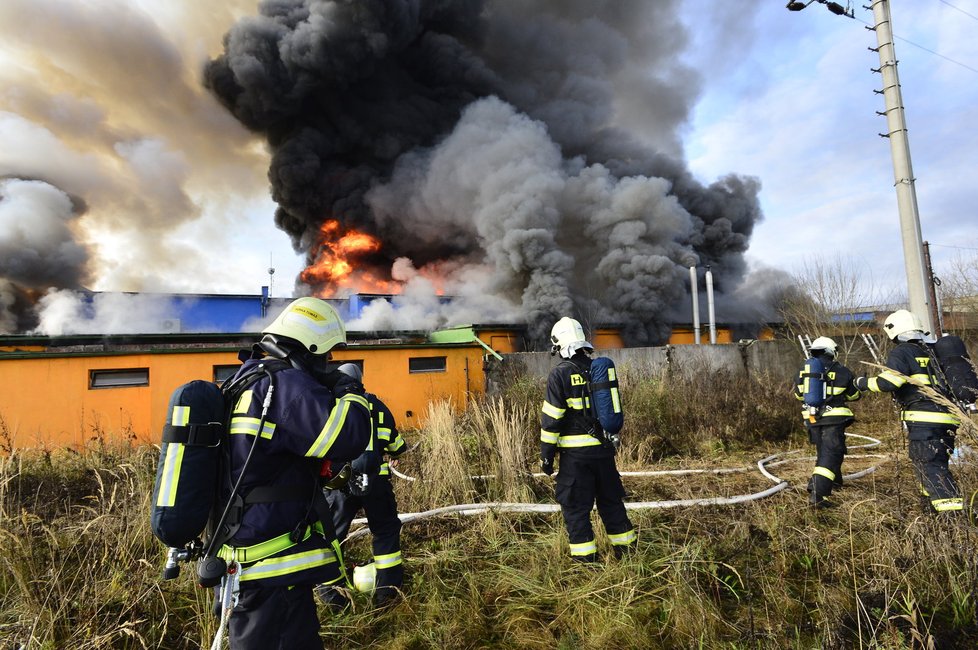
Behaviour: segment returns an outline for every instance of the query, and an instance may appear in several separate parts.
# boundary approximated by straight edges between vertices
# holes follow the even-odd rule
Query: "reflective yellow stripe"
[[[853,412],[849,408],[845,407],[828,407],[822,414],[823,417],[828,416],[854,416]]]
[[[330,414],[320,434],[304,456],[320,458],[326,455],[336,439],[345,422],[351,404],[355,403],[360,405],[369,412],[369,404],[363,396],[348,393],[339,399]]]
[[[574,410],[585,410],[585,403],[584,398],[568,398],[567,403],[568,407]]]
[[[926,374],[914,374],[909,377],[916,382],[925,385],[931,385],[930,375]]]
[[[174,507],[176,499],[179,475],[181,468],[185,445],[176,443],[168,443],[161,478],[160,488],[157,497],[156,507]]]
[[[827,388],[827,393],[830,395],[838,395],[843,394],[845,390],[845,386],[841,387],[829,386]]]
[[[559,448],[574,448],[600,445],[601,443],[598,439],[593,436],[586,434],[578,435],[560,436],[557,444]],[[541,441],[543,441],[543,437],[541,433]]]
[[[255,435],[258,429],[258,426],[261,421],[260,418],[256,418],[244,416],[234,416],[231,420],[229,430],[229,434]],[[271,439],[273,436],[276,425],[266,420],[262,427],[261,438]]]
[[[393,431],[389,428],[385,428],[377,427],[377,437],[378,439],[386,442],[390,440],[390,436]]]
[[[398,565],[402,564],[402,557],[400,551],[393,553],[379,556],[375,554],[374,559],[377,571],[378,570],[388,569]]]
[[[836,474],[830,470],[824,467],[816,466],[811,474],[815,475],[819,475],[827,478],[832,481],[834,481],[836,477]]]
[[[233,410],[234,413],[247,413],[252,400],[253,392],[252,388],[242,392]]]
[[[618,546],[628,545],[637,541],[637,532],[633,529],[632,529],[624,533],[616,534],[609,534],[608,537],[612,544]]]
[[[890,383],[897,387],[903,386],[907,382],[906,378],[900,375],[884,370],[879,374],[877,378],[872,379],[884,379]]]
[[[399,435],[395,437],[394,441],[387,444],[386,448],[388,452],[396,453],[400,449],[406,444],[403,438]]]
[[[171,418],[171,424],[174,426],[185,426],[189,423],[190,411],[190,406],[174,406]]]
[[[948,413],[921,411],[903,411],[901,414],[901,419],[907,422],[933,423],[940,424],[959,425],[960,421],[957,417]]]
[[[250,567],[241,569],[240,580],[245,581],[276,577],[338,562],[336,556],[331,548],[319,549],[262,560]]]
[[[545,443],[552,444],[557,444],[559,436],[559,434],[554,433],[541,429],[540,436],[540,441]]]
[[[566,411],[566,410],[553,405],[545,401],[544,400],[542,407],[542,413],[552,418],[557,420],[562,419]]]
[[[291,533],[286,533],[266,541],[246,547],[233,547],[225,544],[218,550],[218,556],[227,561],[234,559],[242,563],[256,562],[296,545],[291,539]],[[313,530],[308,526],[302,542],[310,537]]]
[[[931,501],[933,508],[938,512],[963,510],[963,499],[959,497],[958,498],[936,499]]]
[[[595,540],[576,544],[572,543],[570,545],[570,552],[572,556],[584,556],[597,553],[597,548]]]

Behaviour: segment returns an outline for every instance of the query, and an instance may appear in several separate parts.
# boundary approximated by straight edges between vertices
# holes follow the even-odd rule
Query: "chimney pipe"
[[[695,265],[689,267],[690,274],[692,309],[693,328],[694,336],[694,344],[699,345],[701,332],[699,311],[698,284],[697,274]]]
[[[713,273],[708,266],[705,275],[708,306],[708,312],[710,339],[710,344],[716,344],[716,329],[714,308]]]

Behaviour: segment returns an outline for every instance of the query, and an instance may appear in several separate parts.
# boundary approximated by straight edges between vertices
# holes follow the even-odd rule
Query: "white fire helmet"
[[[581,324],[573,318],[563,317],[555,323],[551,332],[552,352],[558,352],[562,358],[569,359],[581,348],[593,349],[592,345],[587,341]]]
[[[320,299],[311,297],[302,297],[291,302],[276,319],[263,330],[262,334],[272,334],[290,338],[299,342],[313,355],[324,355],[337,346],[346,344],[345,328],[336,310],[328,303]]]
[[[886,334],[891,340],[895,340],[902,335],[906,335],[912,333],[919,333],[919,336],[903,336],[903,339],[919,338],[923,338],[924,334],[924,328],[919,318],[911,312],[904,309],[893,312],[884,321],[883,328]]]
[[[353,584],[356,590],[360,592],[372,594],[375,588],[377,570],[375,563],[372,562],[365,565],[358,565],[353,568]]]
[[[357,364],[353,363],[345,363],[338,366],[337,370],[361,383],[363,380],[363,375],[361,367]]]
[[[819,351],[823,351],[834,359],[836,357],[837,349],[837,343],[831,338],[822,336],[815,339],[810,346],[810,350],[813,354]]]

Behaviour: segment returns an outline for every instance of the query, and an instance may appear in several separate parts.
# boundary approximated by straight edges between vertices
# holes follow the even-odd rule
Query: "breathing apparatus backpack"
[[[808,412],[809,420],[813,423],[819,411],[826,403],[827,399],[826,368],[822,360],[817,357],[811,357],[805,360],[803,369],[799,376],[802,381],[801,395]]]
[[[624,420],[615,363],[608,357],[597,357],[591,361],[589,391],[591,395],[591,403],[595,416],[600,422],[602,427],[607,434],[616,436],[623,428]]]
[[[963,340],[959,337],[952,335],[948,335],[937,340],[932,347],[944,377],[947,388],[953,398],[963,404],[973,404],[978,396],[978,377],[972,364]]]
[[[193,380],[178,387],[172,392],[167,411],[167,420],[163,428],[161,449],[152,497],[151,528],[154,535],[170,548],[163,576],[165,580],[179,575],[177,562],[206,557],[215,545],[216,530],[222,528],[230,501],[224,508],[224,514],[220,514],[218,495],[227,440],[230,411],[235,401],[246,388],[265,376],[272,377],[272,373],[290,365],[280,360],[267,360],[254,370],[219,387],[211,381]],[[207,529],[212,531],[210,544],[206,550],[201,539]]]

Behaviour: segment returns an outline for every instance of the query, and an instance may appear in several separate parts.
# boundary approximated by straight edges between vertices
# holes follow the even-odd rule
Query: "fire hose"
[[[782,491],[790,486],[789,482],[771,473],[768,468],[815,458],[811,456],[786,457],[800,453],[796,450],[772,454],[757,461],[756,468],[763,476],[775,484],[761,491],[725,497],[714,497],[657,501],[625,502],[626,510],[659,509],[681,507],[731,505],[762,499]],[[506,502],[488,502],[451,505],[413,513],[402,513],[398,515],[403,524],[448,514],[475,515],[491,512],[546,513],[560,512],[559,504]],[[696,474],[722,474],[752,471],[755,465],[730,468],[657,470],[647,471],[621,471],[620,476],[627,477],[678,476]],[[880,459],[880,463],[863,470],[843,476],[843,480],[854,480],[875,472],[881,464],[891,457],[883,454],[848,455],[849,459],[864,458]],[[864,444],[852,445],[849,449],[869,449],[880,445],[882,441],[868,436],[846,433],[846,437],[865,440]],[[370,529],[363,527],[349,533],[345,541],[356,539],[368,533]],[[402,480],[414,481],[418,479],[391,468],[391,473]],[[469,477],[476,480],[493,479],[493,475],[478,475]],[[353,519],[352,524],[366,525],[366,518]],[[532,473],[532,477],[544,477],[544,473]]]

